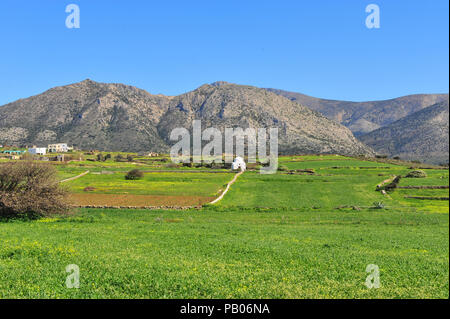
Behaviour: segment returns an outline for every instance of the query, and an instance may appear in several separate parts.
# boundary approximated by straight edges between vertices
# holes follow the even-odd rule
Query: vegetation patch
[[[264,175],[250,171],[243,173],[221,201],[213,205],[205,205],[221,193],[234,174],[202,167],[178,167],[166,173],[163,160],[144,159],[140,165],[132,162],[114,162],[115,152],[103,162],[75,162],[53,165],[59,171],[58,180],[78,175],[89,169],[91,173],[63,184],[71,191],[70,198],[81,206],[98,208],[77,208],[74,215],[42,218],[38,220],[0,220],[0,298],[352,298],[449,298],[449,229],[448,200],[435,200],[428,197],[448,197],[448,170],[429,169],[426,178],[402,178],[388,198],[373,188],[388,176],[404,176],[409,172],[408,163],[381,163],[330,155],[280,157],[280,163],[290,169],[273,175]],[[64,267],[75,262],[81,270],[81,289],[67,289],[64,284],[67,274]],[[380,289],[367,289],[365,284],[367,264],[376,264],[380,267],[381,285]],[[126,172],[138,168],[145,172],[141,180],[125,180]],[[286,174],[291,171],[313,169],[314,173]],[[420,196],[428,199],[418,200],[407,196]],[[402,188],[398,186],[416,186],[421,188]],[[444,186],[438,189],[421,186]],[[142,160],[133,153],[134,160]]]
[[[137,169],[134,169],[130,171],[125,175],[125,179],[128,180],[138,180],[143,178],[144,174],[141,170]]]
[[[404,177],[407,178],[426,178],[427,176],[426,172],[422,170],[414,170],[410,172]]]
[[[351,298],[448,298],[449,266],[449,225],[448,214],[420,214],[407,210],[379,210],[375,213],[369,209],[343,211],[324,209],[308,210],[274,209],[258,210],[253,208],[237,209],[211,207],[201,210],[171,211],[80,209],[77,214],[82,220],[90,218],[96,222],[20,222],[0,223],[0,294],[0,298]],[[67,274],[64,267],[75,262],[81,269],[80,289],[67,289],[64,284]],[[367,289],[364,283],[367,276],[366,266],[374,263],[380,267],[381,285],[380,289]]]
[[[23,217],[30,218],[35,218],[58,214],[68,213],[67,196],[68,194],[67,190],[61,187],[58,180],[56,170],[50,165],[34,161],[21,161],[17,162],[11,162],[0,166],[0,217],[9,218]]]

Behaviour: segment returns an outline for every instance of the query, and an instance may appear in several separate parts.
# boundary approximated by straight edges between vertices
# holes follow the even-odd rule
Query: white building
[[[236,157],[233,162],[232,164],[232,168],[233,170],[237,170],[240,169],[241,171],[245,171],[246,169],[246,164],[243,158],[241,157]]]
[[[37,155],[45,155],[47,150],[47,148],[31,147],[33,148],[29,148],[28,151],[30,154]]]
[[[49,144],[48,147],[48,152],[51,153],[61,153],[68,152],[69,148],[67,144],[65,143],[60,143],[56,144]]]

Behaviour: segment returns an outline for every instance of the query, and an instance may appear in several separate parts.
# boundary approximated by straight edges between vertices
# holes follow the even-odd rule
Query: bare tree
[[[7,217],[15,217],[24,216],[32,218],[57,214],[64,214],[69,212],[69,206],[67,202],[68,191],[60,186],[57,178],[56,169],[49,164],[42,163],[31,161],[21,161],[17,162],[12,162],[0,165],[0,216]]]

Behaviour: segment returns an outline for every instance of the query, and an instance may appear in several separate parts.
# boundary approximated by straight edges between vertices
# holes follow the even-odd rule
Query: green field
[[[96,187],[91,193],[112,194],[158,195],[207,196],[214,196],[218,194],[219,189],[229,181],[233,175],[232,173],[204,173],[200,172],[190,173],[168,172],[154,173],[145,173],[141,180],[125,180],[125,173],[117,172],[110,174],[98,174],[91,173],[81,178],[65,183],[73,193],[82,193],[84,188],[89,187]]]
[[[323,156],[281,157],[280,164],[292,169],[314,169],[314,174],[289,174],[285,171],[272,175],[260,175],[257,170],[244,172],[221,202],[198,209],[178,210],[98,209],[79,208],[69,217],[56,217],[30,221],[18,220],[0,220],[0,298],[449,298],[449,201],[408,199],[404,196],[448,197],[448,189],[395,189],[386,196],[375,190],[376,185],[392,176],[403,175],[410,171],[408,165],[367,161],[331,155]],[[171,168],[173,172],[146,173],[141,181],[125,181],[124,176],[126,170],[137,165],[128,163],[74,163],[58,165],[59,179],[75,176],[87,170],[92,173],[64,184],[75,194],[85,194],[84,187],[95,187],[91,195],[170,196],[217,196],[233,175],[229,173],[210,173],[204,168]],[[426,178],[402,178],[399,186],[449,186],[448,170],[429,169]],[[66,275],[65,266],[76,263],[80,269],[80,289],[68,289],[65,285]],[[366,268],[370,263],[379,266],[381,287],[369,289],[365,286]],[[149,160],[139,168],[146,171],[160,165]]]

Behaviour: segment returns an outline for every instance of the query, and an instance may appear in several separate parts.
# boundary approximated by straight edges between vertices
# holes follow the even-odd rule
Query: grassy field
[[[272,176],[249,171],[240,176],[221,202],[198,209],[176,210],[76,209],[71,217],[47,218],[33,221],[15,220],[0,220],[0,298],[449,298],[449,201],[408,199],[404,196],[448,196],[448,189],[396,189],[385,196],[375,190],[377,184],[391,176],[404,175],[411,170],[408,166],[331,156],[281,157],[280,164],[292,169],[314,169],[314,175],[290,175],[285,171]],[[172,168],[174,172],[146,173],[141,181],[125,181],[124,175],[128,168],[136,166],[129,163],[96,163],[89,168],[73,163],[58,166],[61,179],[75,176],[88,169],[92,173],[65,184],[76,195],[85,195],[84,187],[95,187],[88,195],[129,196],[160,196],[163,201],[172,197],[215,197],[233,176],[229,173],[207,173],[205,169]],[[401,178],[400,186],[426,186],[449,185],[448,170],[427,170],[428,178]],[[73,263],[80,267],[80,289],[68,289],[65,285],[66,276],[65,267]],[[365,285],[368,264],[379,265],[381,288],[369,290]],[[152,164],[150,160],[141,170],[151,170]]]
[[[183,173],[172,172],[150,173],[145,173],[141,180],[125,180],[125,173],[113,171],[109,171],[105,174],[97,173],[91,173],[86,175],[81,178],[70,181],[64,184],[73,192],[72,199],[75,204],[86,205],[136,206],[159,206],[182,205],[186,206],[204,204],[209,202],[218,196],[232,176],[232,173],[207,173],[203,172]],[[91,188],[87,193],[86,188]]]
[[[73,192],[82,193],[85,187],[94,187],[93,193],[112,194],[122,194],[163,195],[177,195],[188,196],[192,195],[203,196],[212,196],[217,195],[218,189],[228,182],[232,177],[233,173],[176,173],[168,173],[164,172],[158,173],[145,173],[141,180],[125,180],[125,173],[116,172],[111,174],[89,174],[81,178],[65,183]]]
[[[0,275],[0,297],[7,298],[261,298],[448,298],[449,285],[448,244],[448,214],[418,213],[394,211],[294,211],[273,209],[264,211],[211,209],[187,211],[85,210],[70,218],[1,224]],[[66,289],[65,284],[65,266],[76,263],[80,268],[81,289]],[[381,289],[367,289],[364,284],[366,276],[365,269],[368,264],[376,264],[380,267]]]

